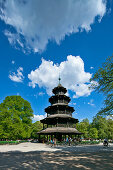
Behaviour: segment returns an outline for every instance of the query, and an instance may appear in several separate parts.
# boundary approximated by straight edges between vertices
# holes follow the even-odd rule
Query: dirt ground
[[[99,145],[91,146],[71,147],[73,146],[67,147],[59,147],[55,149],[56,148],[52,148],[49,146],[43,145],[37,144],[39,145],[34,145],[39,147],[39,151],[33,151],[23,152],[18,150],[0,152],[0,170],[12,170],[21,169],[19,170],[25,169],[29,170],[30,169],[53,170],[61,169],[61,170],[65,169],[67,170],[71,169],[90,170],[94,169],[97,170],[113,170],[113,146],[112,146],[108,148],[103,148],[103,146]],[[47,150],[47,148],[51,151],[40,151],[40,146],[42,147],[44,146]],[[23,144],[22,146],[27,147],[27,144]],[[28,144],[29,148],[31,144]],[[32,147],[31,148],[34,146],[31,143]],[[99,151],[99,147],[101,148]]]

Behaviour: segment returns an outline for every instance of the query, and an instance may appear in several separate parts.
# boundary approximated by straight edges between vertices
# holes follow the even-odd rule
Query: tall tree
[[[108,126],[106,118],[101,117],[103,116],[98,116],[97,114],[97,116],[93,118],[93,122],[91,123],[91,127],[94,128],[96,128],[98,131],[98,137],[101,139],[108,138],[108,132],[107,134],[108,130]]]
[[[2,128],[2,132],[0,134],[0,138],[17,139],[25,138],[29,138],[31,134],[32,128],[31,126],[32,124],[33,111],[29,102],[25,100],[20,96],[7,96],[3,102],[3,103],[0,104],[0,124]]]
[[[31,138],[37,138],[38,137],[37,132],[41,131],[43,129],[43,125],[40,121],[36,121],[36,122],[32,124],[32,129]]]
[[[89,136],[89,131],[88,133],[89,127],[89,121],[86,117],[86,119],[83,119],[82,122],[78,123],[77,123],[76,127],[78,131],[82,132],[84,134],[82,135],[84,138],[88,138]]]
[[[90,128],[89,130],[89,134],[90,138],[95,139],[99,138],[98,137],[98,130],[95,128]]]
[[[113,56],[109,57],[108,57],[106,61],[97,71],[93,76],[91,80],[93,82],[94,80],[94,82],[91,87],[92,89],[93,87],[96,91],[101,92],[105,95],[105,98],[104,103],[105,107],[100,110],[98,114],[101,115],[113,115]],[[98,83],[95,83],[96,82]]]

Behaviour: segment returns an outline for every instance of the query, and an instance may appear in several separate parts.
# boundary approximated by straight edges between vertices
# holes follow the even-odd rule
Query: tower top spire
[[[59,81],[59,85],[61,80],[60,76],[59,74],[59,80],[58,78]]]

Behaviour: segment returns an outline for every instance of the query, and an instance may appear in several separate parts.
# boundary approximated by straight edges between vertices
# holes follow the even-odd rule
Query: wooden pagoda
[[[69,106],[68,104],[70,101],[70,97],[66,96],[66,92],[67,92],[66,88],[63,87],[60,83],[60,79],[59,77],[59,82],[58,86],[53,89],[52,92],[55,94],[49,98],[49,102],[51,103],[51,106],[49,106],[46,108],[45,109],[46,114],[47,112],[47,116],[46,118],[41,120],[41,123],[43,123],[43,130],[39,132],[38,133],[40,138],[40,135],[47,135],[51,136],[52,139],[53,137],[53,136],[59,141],[61,141],[63,136],[64,135],[66,139],[66,135],[70,136],[73,135],[77,135],[81,134],[76,128],[76,124],[78,121],[79,120],[72,117],[72,113],[75,111],[73,107]],[[45,123],[47,128],[44,128]]]

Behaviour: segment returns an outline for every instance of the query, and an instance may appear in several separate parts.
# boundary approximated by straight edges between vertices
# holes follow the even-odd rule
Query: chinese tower
[[[38,131],[39,136],[42,135],[49,135],[52,139],[53,135],[55,139],[56,137],[58,141],[61,141],[64,134],[65,138],[67,134],[69,136],[74,135],[78,135],[82,134],[76,129],[76,123],[79,122],[78,119],[76,119],[72,117],[72,113],[75,111],[73,107],[72,107],[67,104],[71,101],[70,97],[66,96],[67,89],[60,84],[60,80],[61,80],[59,77],[59,82],[58,86],[53,89],[52,91],[54,95],[49,98],[49,102],[52,104],[46,108],[45,109],[46,114],[47,112],[47,117],[41,120],[41,123],[43,123],[43,131],[42,129],[39,133]],[[47,128],[44,128],[45,123]]]

